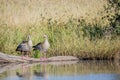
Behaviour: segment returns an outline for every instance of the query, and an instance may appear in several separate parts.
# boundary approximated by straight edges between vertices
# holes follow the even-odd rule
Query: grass
[[[81,1],[83,0],[69,0],[61,1],[61,2],[56,0],[52,1],[44,0],[46,1],[36,0],[29,2],[29,0],[19,1],[14,0],[12,1],[1,0],[0,3],[1,5],[0,10],[0,14],[2,14],[0,17],[0,51],[10,54],[16,55],[19,54],[15,52],[15,50],[17,46],[22,40],[26,40],[26,36],[27,34],[31,34],[33,42],[34,45],[43,40],[42,36],[46,33],[49,37],[49,41],[51,45],[50,49],[48,50],[47,55],[48,57],[58,55],[71,55],[79,57],[88,58],[112,58],[114,55],[119,49],[120,43],[120,39],[119,35],[112,33],[112,35],[111,39],[105,37],[104,33],[106,28],[110,25],[110,23],[109,19],[115,20],[114,17],[116,13],[115,8],[116,7],[111,7],[109,11],[105,12],[105,8],[109,7],[111,5],[108,5],[108,1],[100,0],[92,0],[90,3],[89,0]],[[34,54],[30,56],[35,57],[39,57],[41,56],[34,53],[39,53],[38,50],[37,52],[33,52]],[[118,27],[113,30],[118,29],[116,30],[119,34],[120,26],[119,24]],[[54,6],[50,4],[55,4]],[[63,3],[64,1],[64,4],[60,4]],[[73,3],[70,2],[73,1]]]
[[[70,17],[77,19],[83,19],[89,24],[94,24],[96,23],[95,19],[96,20],[102,24],[100,25],[106,25],[110,23],[109,19],[110,18],[114,19],[113,18],[115,13],[115,7],[110,8],[109,11],[105,12],[105,9],[109,8],[109,2],[106,0],[107,1],[101,0],[90,0],[92,1],[87,0],[83,1],[83,0],[50,0],[52,1],[47,0],[41,1],[43,0],[32,0],[34,1],[24,0],[18,1],[14,0],[10,1],[4,0],[0,0],[0,5],[1,3],[0,10],[0,18],[1,22],[6,24],[9,25],[17,25],[34,24],[42,22],[40,21],[44,21],[44,22],[51,18],[53,21],[56,20],[60,22],[64,22],[68,21]],[[109,17],[108,19],[107,17],[102,20],[103,16],[104,18],[105,16],[109,16]]]
[[[49,41],[51,45],[50,49],[48,51],[47,57],[58,55],[71,55],[79,57],[83,57],[90,58],[90,57],[94,58],[98,57],[99,58],[112,58],[115,52],[119,50],[120,43],[120,39],[119,37],[111,38],[113,39],[106,38],[103,36],[99,38],[100,37],[93,36],[93,37],[92,41],[90,35],[88,35],[82,36],[85,34],[83,30],[84,27],[79,25],[79,24],[74,23],[74,20],[73,23],[69,22],[65,24],[63,23],[58,24],[55,22],[49,22],[48,20],[48,23],[44,25],[44,27],[42,27],[43,25],[36,25],[37,24],[24,26],[24,30],[23,28],[16,27],[12,28],[7,28],[10,26],[0,26],[1,27],[1,31],[0,35],[3,37],[0,37],[0,41],[1,47],[0,46],[1,51],[6,53],[13,54],[17,54],[15,51],[15,50],[17,46],[21,41],[26,39],[26,35],[29,33],[31,34],[33,42],[34,45],[38,43],[39,42],[43,41],[43,38],[42,38],[44,34],[48,34],[49,38]],[[33,53],[35,53],[34,51]],[[78,25],[80,26],[77,26]]]

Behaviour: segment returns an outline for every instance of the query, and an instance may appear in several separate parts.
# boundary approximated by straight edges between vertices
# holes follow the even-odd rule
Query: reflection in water
[[[46,66],[46,64],[41,64],[40,71],[39,69],[35,70],[34,71],[34,75],[38,77],[45,79],[43,80],[47,80],[47,79]]]
[[[1,74],[0,72],[0,80],[69,80],[67,79],[72,80],[120,80],[120,65],[115,63],[111,61],[82,61],[78,62],[65,62],[47,63],[31,64],[26,64],[24,63],[15,69],[16,70],[9,68],[7,68],[5,72],[4,70]],[[6,68],[5,67],[5,66],[0,68],[0,71]]]
[[[19,77],[23,77],[24,75],[25,74],[21,74],[18,72],[16,72],[16,75]]]
[[[19,78],[23,78],[23,80],[32,80],[31,75],[29,71],[29,66],[28,68],[27,64],[22,64],[19,72],[17,70],[16,74]]]
[[[41,77],[45,77],[46,73],[44,72],[37,72],[35,69],[34,74],[36,76]]]

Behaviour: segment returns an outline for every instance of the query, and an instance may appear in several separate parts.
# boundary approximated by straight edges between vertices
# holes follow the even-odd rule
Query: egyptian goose
[[[23,41],[17,46],[16,51],[20,51],[22,54],[22,60],[25,54],[27,58],[29,56],[27,55],[31,52],[33,44],[32,45],[32,41],[30,35],[26,36],[28,37],[28,41]]]
[[[38,50],[42,52],[44,54],[44,58],[46,58],[46,51],[49,49],[50,45],[48,41],[48,36],[46,35],[44,35],[44,39],[46,39],[44,41],[39,43],[34,46],[33,45],[34,50]]]

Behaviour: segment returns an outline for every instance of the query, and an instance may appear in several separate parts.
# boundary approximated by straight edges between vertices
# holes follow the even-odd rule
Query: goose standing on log
[[[29,41],[22,41],[18,46],[16,49],[16,51],[20,51],[22,54],[22,60],[25,54],[28,59],[28,54],[31,53],[32,48],[33,44],[32,43],[31,36],[29,35],[27,36],[28,40]]]
[[[38,45],[33,46],[34,50],[38,50],[42,52],[44,55],[44,59],[46,59],[46,51],[49,49],[50,45],[48,41],[48,36],[46,35],[42,36],[46,39],[44,41],[37,44]],[[42,59],[42,58],[41,57],[41,59]]]

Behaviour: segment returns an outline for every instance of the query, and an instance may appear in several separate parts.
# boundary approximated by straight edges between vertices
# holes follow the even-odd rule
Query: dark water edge
[[[18,64],[8,64],[0,65],[0,80],[69,80],[67,79],[72,80],[120,80],[120,66],[119,62],[110,61],[106,60],[82,60],[80,61],[71,61],[55,62],[39,63],[34,63],[30,64],[26,63]]]

